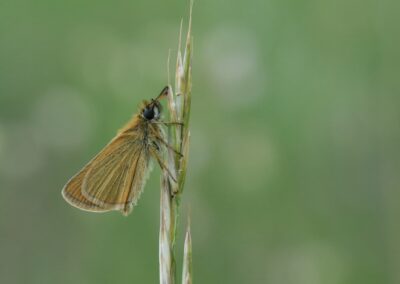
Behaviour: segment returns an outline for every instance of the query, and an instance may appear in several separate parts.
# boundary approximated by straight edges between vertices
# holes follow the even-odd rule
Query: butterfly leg
[[[162,159],[159,154],[155,150],[151,149],[150,148],[150,153],[157,161],[159,165],[162,170],[165,170],[175,183],[177,183],[177,180],[169,169],[162,160]]]
[[[166,126],[178,126],[183,127],[184,125],[184,123],[182,122],[169,122],[160,121],[156,122],[152,122],[152,123],[157,124],[162,124]]]
[[[177,150],[172,146],[170,144],[160,137],[156,137],[160,142],[164,144],[167,148],[171,150],[176,154],[181,157],[183,157],[183,154]]]
[[[176,154],[181,157],[183,157],[183,154],[181,153],[172,146],[159,135],[154,131],[152,131],[156,139],[158,140],[163,144],[169,149],[173,151]]]

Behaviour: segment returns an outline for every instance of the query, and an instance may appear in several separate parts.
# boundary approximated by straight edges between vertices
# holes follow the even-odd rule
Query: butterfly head
[[[142,109],[141,115],[145,120],[150,121],[159,120],[162,111],[162,107],[161,105],[158,101],[154,100],[153,100],[149,103],[145,103],[145,105]]]
[[[156,99],[152,99],[151,102],[144,102],[144,107],[142,108],[141,115],[144,119],[148,121],[159,120],[162,111],[162,107],[159,101],[162,98],[168,96],[169,91],[169,87],[167,86],[162,90],[160,94]]]

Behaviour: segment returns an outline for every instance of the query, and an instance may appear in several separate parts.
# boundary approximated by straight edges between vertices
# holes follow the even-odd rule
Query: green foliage
[[[193,29],[195,47],[191,119],[190,154],[181,210],[184,217],[185,204],[190,203],[192,209],[193,263],[196,283],[339,284],[399,283],[399,181],[400,105],[398,69],[400,65],[399,1],[368,1],[266,0],[233,1],[204,0],[195,2]],[[153,171],[137,206],[127,219],[116,212],[105,215],[83,214],[67,205],[59,193],[65,182],[106,144],[137,109],[141,100],[153,98],[167,82],[165,58],[170,47],[174,55],[180,17],[188,12],[185,1],[100,1],[1,0],[0,8],[0,283],[98,283],[158,283],[159,168]],[[180,275],[183,234],[176,236],[176,265]]]

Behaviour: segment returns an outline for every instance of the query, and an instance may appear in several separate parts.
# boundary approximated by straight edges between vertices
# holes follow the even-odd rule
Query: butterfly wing
[[[69,180],[62,190],[62,194],[64,198],[67,202],[73,206],[83,210],[95,212],[104,212],[109,210],[102,208],[86,199],[81,192],[81,186],[84,178],[91,163],[84,167],[81,171]]]
[[[112,210],[121,210],[124,214],[128,214],[136,203],[142,191],[149,169],[150,158],[145,141],[140,137],[140,133],[132,132],[128,134],[121,134],[93,160],[92,164],[88,170],[82,183],[81,193],[86,199],[100,207]]]
[[[149,167],[150,159],[146,145],[138,131],[131,131],[128,133],[121,133],[114,139],[79,173],[70,180],[63,190],[63,196],[70,204],[81,209],[96,212],[102,212],[112,210],[121,210],[124,214],[128,214],[138,199],[142,190],[149,171]]]

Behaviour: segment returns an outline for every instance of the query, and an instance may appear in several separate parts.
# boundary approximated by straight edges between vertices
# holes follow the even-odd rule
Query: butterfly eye
[[[148,120],[152,120],[154,118],[155,114],[153,108],[148,108],[144,109],[143,113],[143,117],[147,119]]]

